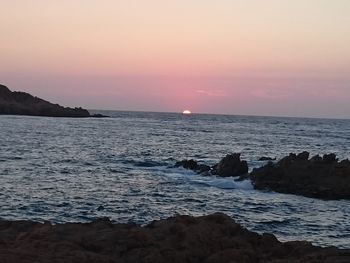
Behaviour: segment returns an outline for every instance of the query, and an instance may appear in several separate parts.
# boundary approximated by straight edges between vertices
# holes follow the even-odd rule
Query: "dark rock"
[[[315,156],[308,160],[309,153],[305,152],[297,155],[291,154],[283,158],[275,164],[271,162],[264,166],[253,170],[250,175],[253,184],[256,189],[265,189],[272,190],[277,192],[294,194],[317,198],[328,199],[350,199],[350,162],[346,160],[339,162],[334,154],[323,155],[324,157]]]
[[[211,167],[207,165],[203,164],[199,164],[198,167],[197,172],[198,170],[200,174],[201,172],[201,174],[209,172],[211,169]]]
[[[324,262],[341,263],[350,262],[350,250],[343,250],[335,248],[322,248],[314,246],[307,242],[296,241],[283,243],[278,241],[274,235],[270,234],[259,235],[244,228],[229,217],[223,214],[218,213],[212,215],[199,217],[181,216],[155,221],[144,227],[132,224],[113,224],[107,219],[97,220],[91,223],[44,224],[21,221],[23,222],[0,221],[0,262],[36,263],[50,262],[78,262],[82,263],[113,262],[184,262],[195,263],[224,262],[260,263],[275,262],[283,263],[292,262]]]
[[[271,161],[276,160],[276,156],[275,158],[263,156],[259,158],[258,161]]]
[[[324,154],[323,157],[323,161],[327,163],[331,163],[336,162],[339,160],[335,157],[337,156],[333,153],[329,154]]]
[[[303,153],[299,153],[296,157],[296,159],[301,160],[308,160],[309,158],[309,154],[310,156],[309,152],[305,151],[301,152]]]
[[[235,153],[233,154],[229,154],[220,161],[217,165],[213,167],[213,174],[216,174],[222,177],[230,177],[230,176],[234,177],[243,175],[247,173],[248,173],[248,166],[246,161],[241,161],[240,157],[240,153]]]
[[[105,115],[101,114],[93,114],[89,117],[96,118],[109,118],[110,116]]]
[[[175,167],[182,167],[193,171],[199,174],[204,175],[215,175],[223,177],[236,177],[240,176],[241,180],[248,179],[243,177],[248,174],[248,167],[247,162],[240,159],[240,153],[235,153],[233,154],[229,154],[225,157],[217,164],[211,167],[207,165],[203,164],[199,164],[193,159],[188,160],[184,160],[176,162]]]
[[[318,155],[313,156],[310,160],[312,162],[322,162],[323,160],[323,158]]]
[[[177,162],[176,161],[175,167],[182,167],[186,169],[195,170],[197,170],[198,166],[198,163],[192,159],[188,160],[184,160]]]
[[[192,159],[188,160],[184,160],[177,162],[176,161],[175,167],[183,167],[183,168],[191,170],[195,172],[200,173],[200,174],[209,172],[211,168],[210,167],[210,166],[202,164],[198,164],[197,162]]]
[[[6,86],[0,85],[0,115],[26,115],[35,116],[58,117],[90,117],[90,113],[86,109],[80,108],[75,108],[63,107],[57,104],[54,104],[24,92],[13,92],[9,90]]]

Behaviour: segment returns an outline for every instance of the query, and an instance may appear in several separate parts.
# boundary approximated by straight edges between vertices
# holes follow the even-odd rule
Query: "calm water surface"
[[[249,181],[237,183],[231,178],[222,179],[201,177],[185,170],[172,168],[177,159],[192,158],[212,165],[229,152],[241,152],[243,159],[247,160],[251,169],[264,164],[256,160],[261,156],[282,157],[292,152],[309,151],[313,154],[335,153],[341,158],[348,158],[350,150],[350,120],[339,120],[201,115],[183,116],[179,114],[160,113],[108,112],[113,118],[103,119],[79,119],[14,116],[0,116],[0,217],[6,219],[27,219],[41,221],[68,222],[73,221],[86,222],[96,218],[106,216],[117,222],[134,222],[144,224],[154,220],[178,214],[202,215],[217,212],[224,212],[251,230],[274,233],[280,240],[307,240],[322,246],[333,245],[343,248],[350,248],[350,201],[327,201],[270,192],[254,191]]]

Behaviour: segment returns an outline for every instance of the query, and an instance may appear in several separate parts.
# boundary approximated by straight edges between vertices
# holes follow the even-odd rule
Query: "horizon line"
[[[222,113],[196,112],[192,111],[192,115],[212,115],[227,116],[246,117],[250,117],[271,118],[281,118],[302,119],[312,119],[333,120],[346,120],[346,121],[350,120],[350,117],[325,117],[303,116],[299,116],[271,115],[258,115],[244,114]],[[113,109],[86,109],[89,111],[93,111],[95,112],[100,111],[119,112],[123,112],[144,113],[160,113],[173,114],[177,114],[181,115],[183,111],[174,112],[176,111],[166,111],[144,110],[125,110],[119,109],[117,110]]]

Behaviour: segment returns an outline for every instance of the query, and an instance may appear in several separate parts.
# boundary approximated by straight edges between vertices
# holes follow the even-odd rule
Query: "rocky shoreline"
[[[273,234],[258,234],[245,229],[229,217],[220,213],[200,217],[182,216],[177,216],[163,220],[155,221],[145,226],[140,226],[133,224],[113,224],[107,219],[102,219],[89,223],[72,223],[53,225],[48,222],[43,224],[29,221],[0,221],[0,261],[4,263],[17,262],[21,263],[32,262],[90,262],[190,262],[241,262],[327,262],[331,263],[350,262],[350,250],[344,250],[333,247],[327,248],[319,248],[306,241],[279,242]]]
[[[194,171],[199,174],[207,176],[214,175],[225,177],[231,176],[241,180],[250,179],[255,189],[262,190],[271,190],[276,192],[300,195],[308,197],[331,200],[346,199],[350,199],[350,162],[348,159],[340,161],[337,159],[335,154],[326,154],[322,156],[317,155],[311,158],[309,153],[305,151],[298,154],[293,153],[276,162],[271,161],[274,159],[267,157],[263,157],[258,160],[269,162],[262,167],[253,169],[252,173],[248,173],[248,169],[247,162],[240,159],[240,153],[229,154],[225,157],[217,164],[211,167],[204,164],[199,164],[193,160],[184,160],[176,163],[174,167],[183,167]]]
[[[97,114],[91,115],[88,110],[81,108],[74,108],[64,107],[57,104],[54,104],[42,99],[35,97],[30,94],[23,92],[11,91],[5,86],[0,84],[0,115],[26,115],[33,116],[56,117],[108,117],[101,114]]]
[[[350,161],[346,159],[339,162],[334,154],[326,154],[321,157],[317,155],[309,159],[309,152],[303,152],[297,155],[293,153],[283,158],[276,163],[269,162],[267,165],[253,170],[250,176],[255,188],[260,190],[269,189],[282,193],[288,193],[323,199],[350,199]]]

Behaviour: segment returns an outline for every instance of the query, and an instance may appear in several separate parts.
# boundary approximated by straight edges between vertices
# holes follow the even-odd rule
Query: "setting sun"
[[[185,110],[181,113],[184,115],[190,115],[193,113],[189,110]]]

